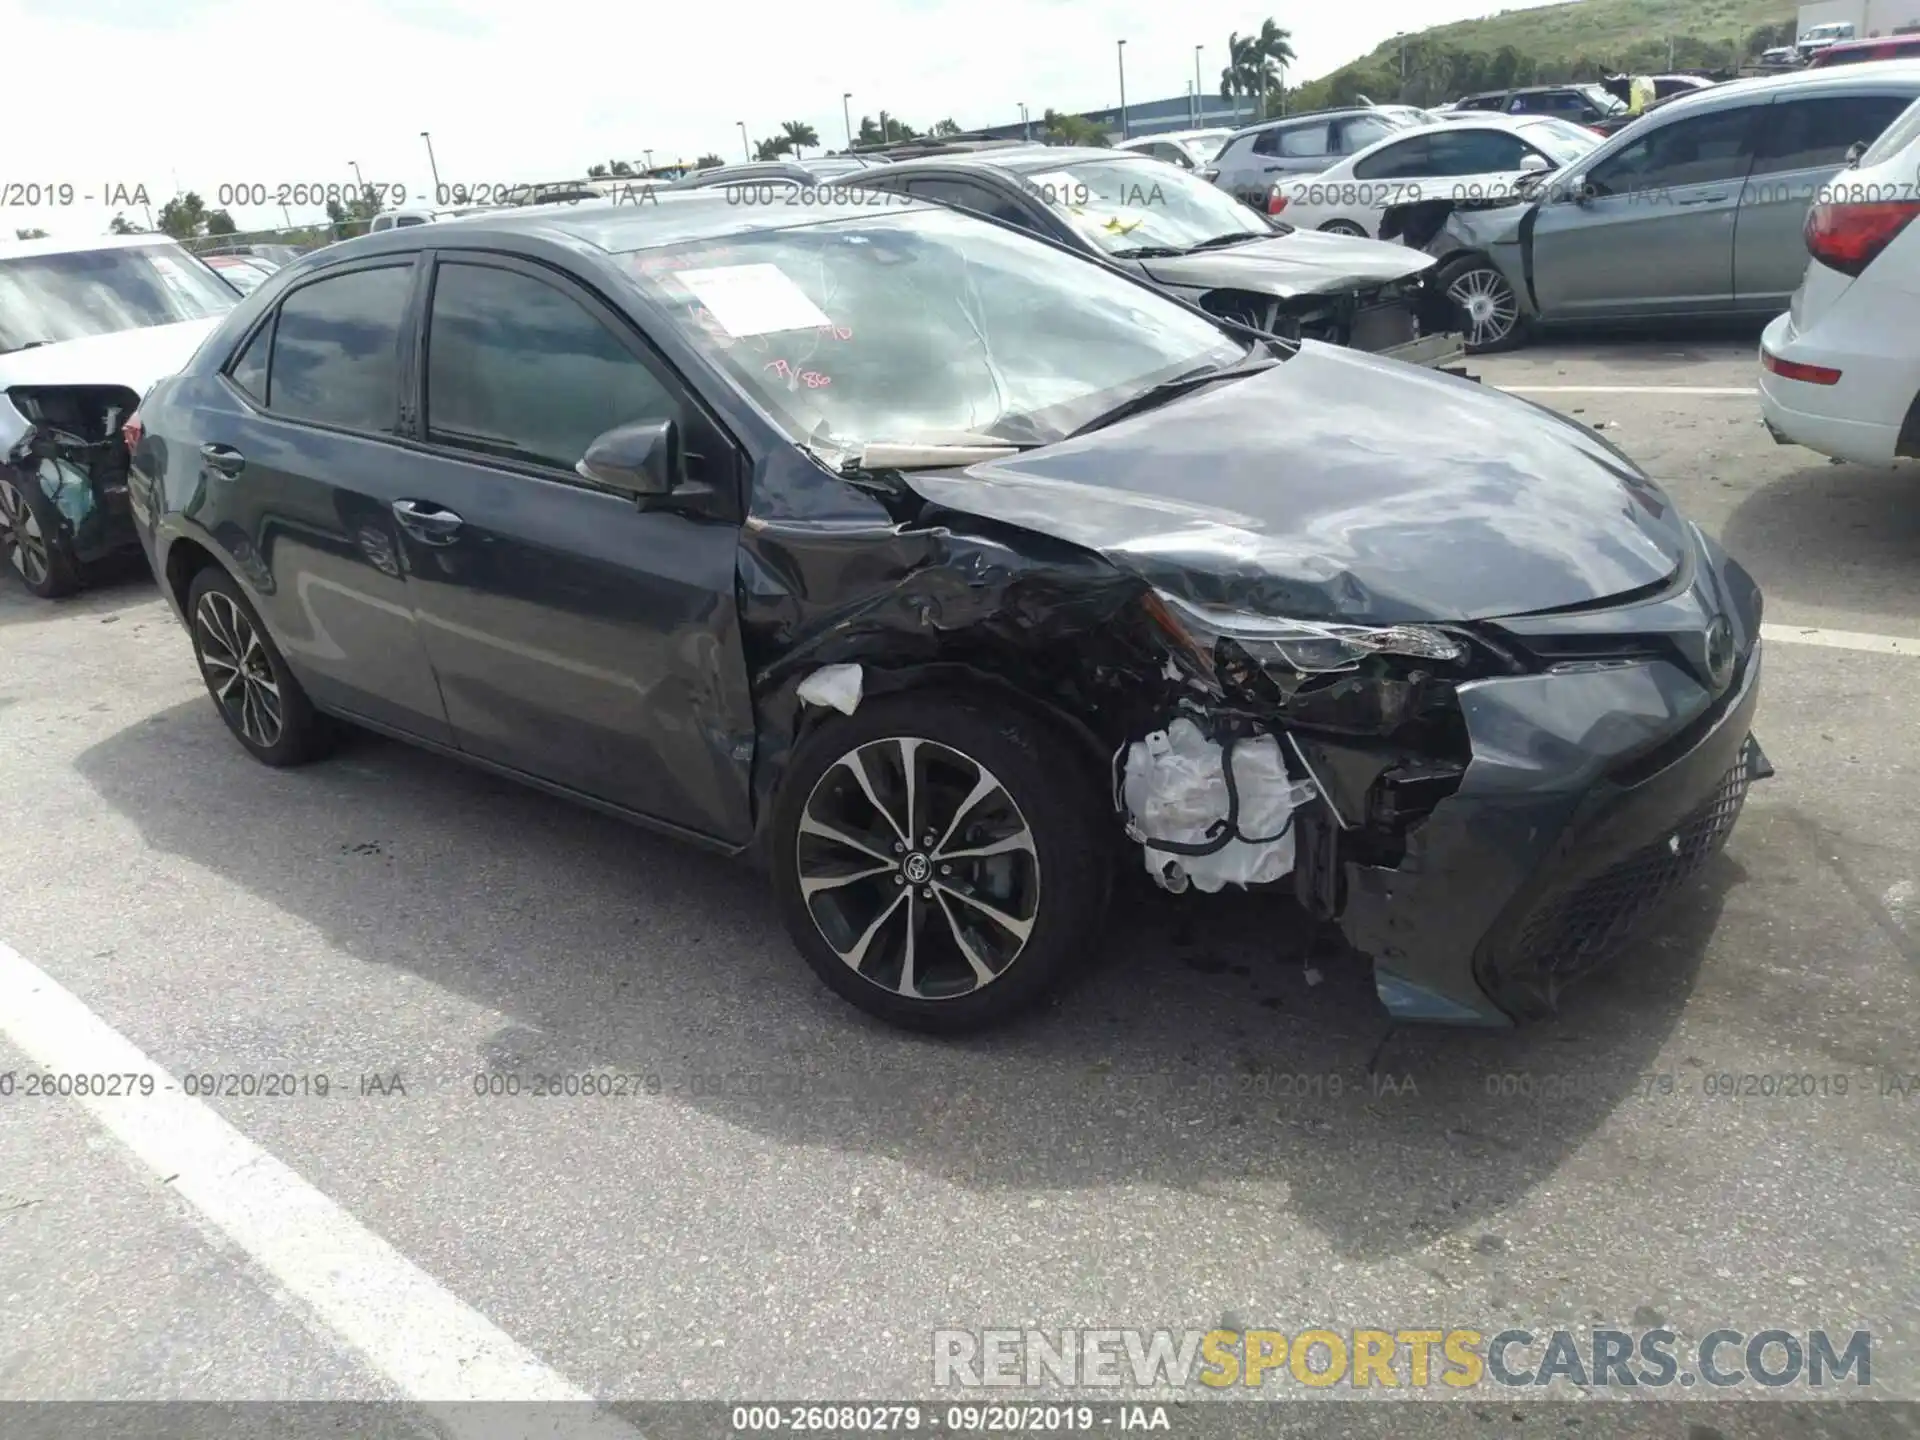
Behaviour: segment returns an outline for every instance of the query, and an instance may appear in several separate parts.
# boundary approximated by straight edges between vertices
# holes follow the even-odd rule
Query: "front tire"
[[[1319,226],[1321,232],[1329,234],[1355,238],[1371,238],[1366,230],[1353,222],[1341,219],[1336,219]]]
[[[332,747],[333,727],[314,708],[237,582],[223,570],[210,566],[197,573],[190,587],[186,609],[196,658],[215,707],[235,738],[255,759],[275,768],[297,765],[319,757]]]
[[[30,592],[44,599],[62,598],[79,590],[81,583],[80,567],[63,540],[60,513],[31,476],[0,475],[0,558],[10,565]]]
[[[1496,353],[1516,348],[1527,339],[1528,319],[1522,314],[1519,296],[1499,268],[1490,259],[1470,255],[1447,265],[1438,276],[1438,287],[1458,316],[1468,354]]]
[[[822,723],[796,750],[776,805],[770,839],[775,889],[790,936],[816,974],[842,998],[893,1025],[956,1034],[1003,1022],[1052,991],[1097,941],[1107,905],[1110,848],[1102,834],[1106,807],[1090,767],[1061,739],[1017,710],[914,693],[867,702],[853,716]]]

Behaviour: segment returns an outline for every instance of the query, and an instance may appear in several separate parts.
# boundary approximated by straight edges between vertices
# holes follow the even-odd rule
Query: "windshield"
[[[1210,164],[1217,156],[1232,132],[1225,129],[1182,138],[1174,142],[1199,165]]]
[[[1566,165],[1584,156],[1597,146],[1601,138],[1591,131],[1562,120],[1552,119],[1524,128],[1524,137],[1544,151],[1557,163]]]
[[[1106,253],[1118,255],[1144,248],[1185,249],[1222,236],[1271,237],[1277,232],[1265,219],[1225,191],[1178,167],[1161,167],[1120,160],[1088,160],[1022,176],[1052,207]]]
[[[623,258],[642,288],[798,440],[827,451],[852,452],[869,442],[960,444],[970,435],[1016,444],[1051,443],[1140,390],[1176,375],[1235,363],[1249,348],[1208,320],[1103,267],[1000,226],[942,208],[850,215],[836,206],[829,221],[634,252]]]
[[[203,318],[224,313],[238,303],[238,294],[203,264],[170,244],[0,258],[0,354],[42,342],[54,343]]]

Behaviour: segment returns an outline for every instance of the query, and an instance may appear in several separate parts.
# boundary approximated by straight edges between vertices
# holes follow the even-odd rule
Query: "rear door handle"
[[[1711,194],[1697,197],[1692,199],[1682,200],[1677,203],[1683,206],[1689,206],[1720,202],[1726,200],[1730,192],[1718,192]]]
[[[398,522],[408,533],[428,544],[448,544],[456,537],[464,522],[460,516],[435,504],[407,499],[393,501],[391,508]]]
[[[200,446],[200,453],[204,461],[215,470],[230,478],[239,474],[244,468],[246,462],[243,455],[232,447],[211,443]]]

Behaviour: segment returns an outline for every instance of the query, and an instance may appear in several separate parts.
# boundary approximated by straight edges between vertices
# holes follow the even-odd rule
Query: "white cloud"
[[[179,186],[218,206],[222,186],[352,183],[354,160],[366,180],[424,195],[432,183],[420,130],[431,130],[442,179],[449,184],[563,178],[600,159],[740,154],[740,120],[757,139],[791,118],[810,122],[829,146],[844,141],[840,94],[852,90],[852,119],[884,109],[920,127],[949,115],[965,127],[1014,121],[1023,100],[1033,112],[1109,107],[1119,100],[1115,40],[1125,37],[1127,95],[1134,102],[1184,94],[1200,43],[1205,84],[1216,89],[1230,31],[1254,31],[1270,11],[1221,0],[923,0],[841,0],[812,9],[772,1],[624,6],[592,0],[336,0],[323,6],[270,0],[5,0],[0,16],[10,55],[9,100],[17,120],[0,184],[72,184],[73,205],[0,208],[0,236],[27,225],[61,234],[103,231],[107,185],[145,186],[155,208]],[[1492,10],[1487,0],[1376,0],[1359,21],[1335,7],[1290,18],[1302,78],[1332,69],[1396,33]],[[243,226],[281,223],[279,207],[231,206]],[[289,207],[294,222],[320,218],[313,204]]]

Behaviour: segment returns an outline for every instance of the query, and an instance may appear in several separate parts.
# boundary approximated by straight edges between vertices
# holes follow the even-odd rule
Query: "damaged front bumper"
[[[55,523],[46,539],[76,562],[89,563],[138,547],[129,498],[127,453],[118,428],[132,407],[121,394],[105,387],[75,387],[68,389],[35,389],[0,395],[0,469],[19,492],[44,497],[49,506],[40,512]]]
[[[1373,632],[1383,640],[1440,647],[1474,633],[1507,656],[1509,669],[1448,683],[1441,649],[1428,661],[1400,662],[1401,679],[1354,680],[1355,701],[1373,684],[1386,697],[1376,715],[1360,704],[1308,712],[1304,684],[1284,708],[1260,717],[1241,684],[1210,703],[1182,702],[1187,718],[1131,746],[1116,759],[1116,803],[1156,882],[1173,891],[1264,883],[1288,872],[1309,914],[1337,923],[1351,947],[1371,958],[1380,1002],[1398,1020],[1501,1028],[1556,1013],[1561,990],[1615,956],[1674,891],[1697,877],[1728,840],[1752,783],[1773,773],[1752,732],[1761,687],[1760,593],[1746,572],[1695,531],[1693,553],[1661,593],[1624,604],[1452,627]],[[1216,673],[1197,644],[1187,688]],[[1288,759],[1276,772],[1267,751]]]
[[[1406,858],[1395,868],[1346,865],[1346,901],[1339,921],[1350,943],[1374,957],[1376,988],[1389,1013],[1403,1020],[1503,1026],[1553,1012],[1560,989],[1614,956],[1658,905],[1703,868],[1728,840],[1751,782],[1773,773],[1751,733],[1763,669],[1757,640],[1735,684],[1719,704],[1650,753],[1640,753],[1649,735],[1672,723],[1698,685],[1668,664],[1482,681],[1461,689],[1474,756],[1458,790],[1409,835]]]

